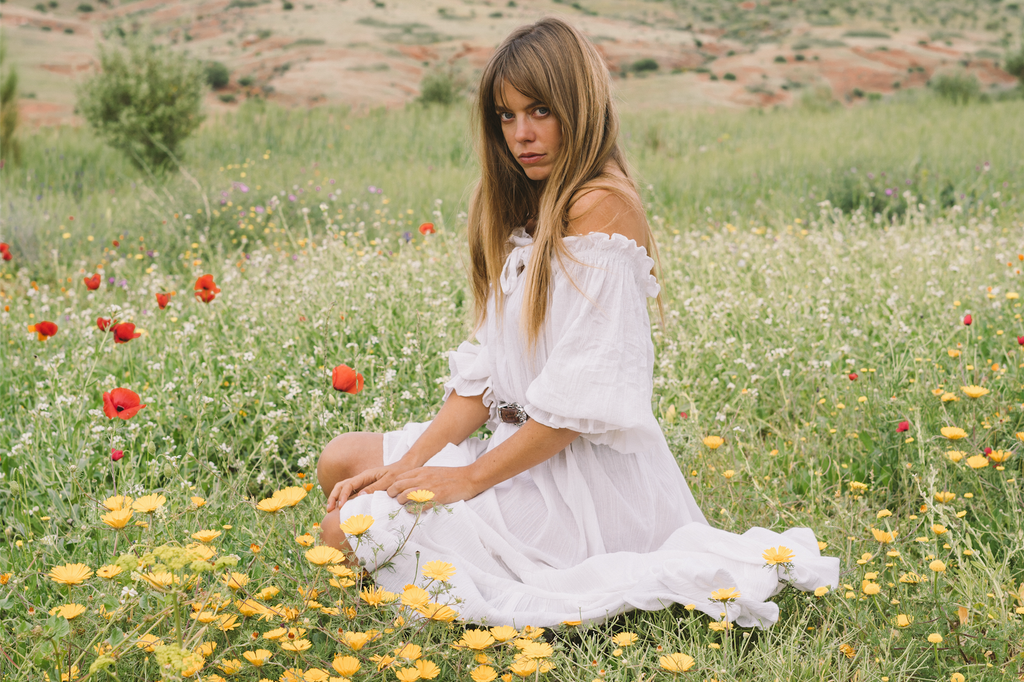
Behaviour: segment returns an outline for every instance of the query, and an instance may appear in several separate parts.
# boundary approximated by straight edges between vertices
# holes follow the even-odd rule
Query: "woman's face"
[[[498,106],[496,112],[501,122],[503,135],[510,151],[520,164],[529,178],[536,181],[545,180],[550,174],[559,150],[561,141],[560,123],[548,107],[524,95],[506,83],[502,90],[503,106]]]

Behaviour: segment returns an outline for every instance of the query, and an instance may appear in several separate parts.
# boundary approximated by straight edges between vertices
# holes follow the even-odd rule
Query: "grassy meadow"
[[[726,627],[682,606],[618,617],[603,625],[488,631],[461,624],[441,566],[435,565],[401,595],[382,592],[317,546],[324,497],[314,485],[317,455],[334,434],[352,430],[384,431],[430,417],[440,403],[449,350],[469,335],[464,236],[466,202],[476,169],[465,109],[416,108],[357,117],[340,110],[286,111],[256,104],[208,124],[187,144],[183,175],[142,175],[83,130],[43,131],[23,138],[23,164],[2,169],[0,241],[10,244],[11,259],[0,263],[0,492],[5,537],[0,546],[0,680],[516,680],[1018,680],[1024,668],[1024,320],[1024,102],[953,107],[920,94],[852,109],[625,114],[622,140],[640,178],[659,246],[664,316],[652,305],[656,357],[654,406],[688,483],[712,524],[726,529],[810,527],[843,564],[841,583],[822,595],[782,591],[780,621],[766,631]],[[132,389],[146,406],[129,419],[107,418],[102,394]],[[332,389],[331,370],[343,363],[364,375],[366,388],[352,395]],[[96,318],[134,323],[139,336],[118,344]],[[207,304],[194,297],[194,282],[208,273],[221,291]],[[45,342],[27,328],[46,321],[59,327]],[[100,274],[95,291],[82,280]],[[156,295],[174,292],[163,309]]]

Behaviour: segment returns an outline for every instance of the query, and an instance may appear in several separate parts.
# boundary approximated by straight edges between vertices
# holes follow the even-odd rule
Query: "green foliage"
[[[643,58],[631,63],[630,70],[637,73],[658,71],[659,66],[658,62],[652,58]]]
[[[1024,43],[1019,50],[1006,56],[1005,71],[1017,77],[1021,82],[1024,87]]]
[[[17,106],[18,94],[18,73],[7,63],[6,54],[6,46],[2,41],[2,36],[0,36],[0,160],[7,162],[19,163],[21,156],[21,148],[17,133],[19,122],[19,114]]]
[[[980,96],[981,92],[980,83],[975,75],[964,71],[952,71],[938,74],[931,79],[928,84],[940,97],[956,104],[966,104]]]
[[[206,79],[211,88],[215,89],[219,89],[227,86],[230,80],[230,71],[222,62],[212,61],[206,64],[205,71]]]
[[[100,47],[101,72],[84,83],[79,90],[78,110],[98,134],[112,146],[125,152],[138,168],[165,169],[173,165],[181,144],[202,122],[201,104],[206,82],[203,65],[199,62],[155,45],[146,45],[139,41],[131,41],[125,50]]]
[[[416,101],[424,105],[437,104],[448,106],[453,104],[462,99],[462,91],[465,85],[452,68],[440,68],[426,72],[420,84],[420,94]]]

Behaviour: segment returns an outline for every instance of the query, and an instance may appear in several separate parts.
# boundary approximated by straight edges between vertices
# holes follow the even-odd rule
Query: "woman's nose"
[[[528,119],[524,117],[518,121],[517,120],[515,137],[518,142],[527,142],[532,140],[534,136],[533,128]]]

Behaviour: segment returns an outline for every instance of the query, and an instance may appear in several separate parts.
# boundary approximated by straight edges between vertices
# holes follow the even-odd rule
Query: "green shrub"
[[[427,72],[420,83],[420,94],[417,101],[424,105],[433,104],[450,105],[461,99],[462,83],[452,69],[439,69]]]
[[[203,65],[199,62],[161,47],[136,40],[129,43],[126,50],[100,48],[101,72],[88,80],[81,86],[78,96],[78,111],[108,144],[125,152],[137,167],[167,168],[175,164],[179,146],[202,122],[201,104],[206,85]]]
[[[730,72],[728,72],[723,75],[723,79],[725,80],[734,81],[736,80],[736,75]]]
[[[95,11],[94,10],[93,6],[87,3],[83,3],[77,6],[77,12],[87,13]]]
[[[6,74],[2,71],[6,61],[6,46],[0,42],[0,160],[18,163],[20,159],[20,146],[18,140],[15,136],[19,121],[19,114],[17,106],[18,93],[17,88],[18,79],[17,72],[10,68]]]
[[[246,75],[238,79],[239,85],[243,87],[247,87],[251,86],[254,82],[254,78],[250,75]]]
[[[636,61],[630,67],[632,71],[639,73],[649,71],[656,71],[659,67],[657,61],[652,58],[644,58]]]
[[[979,97],[981,90],[980,83],[975,75],[962,71],[939,73],[927,83],[932,87],[939,96],[956,104],[965,104]]]
[[[1015,76],[1024,84],[1024,45],[1022,45],[1018,52],[1007,56],[1005,66],[1005,71]]]
[[[214,89],[219,89],[228,85],[230,78],[230,73],[226,66],[220,62],[212,61],[207,63],[205,70],[206,82]]]
[[[787,60],[785,56],[781,55],[777,55],[774,59],[774,62],[779,63],[787,63]]]

